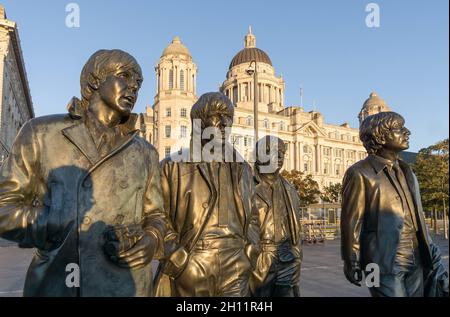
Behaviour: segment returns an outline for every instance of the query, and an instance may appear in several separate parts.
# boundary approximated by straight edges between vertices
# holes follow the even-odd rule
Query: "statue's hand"
[[[352,262],[350,263],[344,263],[344,273],[347,280],[351,283],[358,286],[361,286],[362,276],[362,271],[358,263],[356,262]]]
[[[112,262],[123,268],[140,268],[150,263],[155,253],[157,245],[157,238],[151,234],[145,232],[140,225],[133,225],[129,226],[122,226],[113,228],[106,231],[105,234],[106,242],[104,248],[105,252]]]

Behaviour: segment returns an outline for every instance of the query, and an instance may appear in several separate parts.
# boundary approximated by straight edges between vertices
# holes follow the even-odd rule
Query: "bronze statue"
[[[248,163],[236,159],[237,153],[227,141],[227,131],[232,125],[234,108],[231,102],[223,93],[213,92],[202,95],[192,108],[191,117],[193,129],[192,138],[195,144],[196,132],[201,134],[201,148],[196,148],[193,144],[193,152],[199,149],[202,153],[192,153],[190,161],[176,162],[171,157],[162,161],[162,187],[165,207],[175,231],[166,236],[167,260],[161,263],[156,281],[157,289],[157,296],[194,296],[198,297],[223,296],[249,296],[249,278],[258,257],[259,227],[259,220],[255,203],[255,190],[251,168]],[[227,148],[234,158],[227,160]],[[201,160],[196,162],[193,157],[199,154]],[[214,151],[210,151],[210,144],[215,145]],[[200,127],[198,132],[195,127]]]
[[[286,151],[286,146],[282,139],[272,136],[264,136],[256,145],[257,158],[255,169],[255,175],[257,199],[257,206],[259,210],[261,229],[261,252],[254,275],[252,288],[255,296],[260,297],[296,297],[300,296],[299,286],[302,255],[300,231],[300,198],[297,191],[279,172],[283,165]],[[264,171],[262,168],[274,163],[277,165],[272,170]],[[264,150],[267,155],[263,157]]]
[[[439,250],[430,238],[424,219],[418,183],[417,179],[410,167],[398,157],[399,152],[408,149],[410,132],[404,125],[404,118],[395,112],[382,112],[365,118],[360,127],[360,138],[369,154],[367,158],[358,162],[349,168],[344,176],[343,187],[341,230],[342,257],[344,261],[344,272],[347,279],[352,283],[359,286],[362,280],[362,273],[375,265],[379,270],[379,285],[370,285],[369,289],[372,296],[407,297],[448,295],[448,274],[443,267]]]
[[[163,241],[168,225],[163,208],[158,157],[156,150],[137,134],[135,127],[136,114],[131,113],[143,79],[140,67],[132,56],[120,50],[100,50],[92,55],[83,68],[80,80],[82,101],[74,97],[68,107],[69,113],[42,117],[28,121],[21,130],[14,143],[11,153],[3,165],[0,175],[0,237],[20,243],[21,247],[38,249],[27,272],[23,296],[152,296],[152,274],[150,261],[163,255]],[[74,273],[72,283],[67,282],[69,273]]]

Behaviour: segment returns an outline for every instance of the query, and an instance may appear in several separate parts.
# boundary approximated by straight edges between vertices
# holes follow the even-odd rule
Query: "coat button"
[[[119,182],[119,186],[123,189],[127,188],[128,186],[128,182],[126,180],[122,180]]]
[[[208,205],[209,206],[207,202],[203,202],[202,207],[206,209],[207,207],[208,209]]]
[[[87,179],[83,182],[83,187],[87,188],[91,188],[92,186],[92,180],[89,178]]]
[[[91,223],[91,219],[87,216],[84,216],[82,222],[84,225],[89,225]]]

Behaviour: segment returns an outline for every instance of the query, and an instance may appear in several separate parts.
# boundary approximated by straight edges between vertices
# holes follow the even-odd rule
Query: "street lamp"
[[[258,140],[258,85],[257,68],[257,64],[256,60],[252,60],[249,65],[249,67],[246,71],[247,74],[254,77],[254,129],[254,135],[255,139],[254,141],[255,145]],[[254,62],[255,66],[253,70],[251,67]]]

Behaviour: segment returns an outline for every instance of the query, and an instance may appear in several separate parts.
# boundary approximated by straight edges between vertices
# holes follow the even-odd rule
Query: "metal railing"
[[[310,243],[322,243],[328,240],[333,240],[340,236],[340,208],[338,208],[334,205],[333,207],[307,207],[301,208],[301,217],[300,222],[303,242]]]

